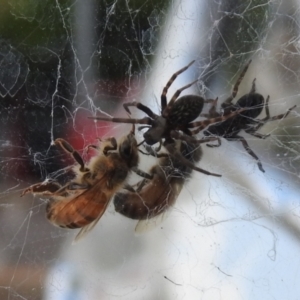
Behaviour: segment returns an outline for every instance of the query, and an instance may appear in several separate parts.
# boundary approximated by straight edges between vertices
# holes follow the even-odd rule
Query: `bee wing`
[[[162,223],[169,215],[172,209],[173,205],[176,201],[181,191],[183,186],[183,182],[171,182],[171,187],[172,191],[170,195],[168,196],[170,197],[168,202],[171,204],[167,207],[165,207],[163,212],[151,218],[150,218],[143,220],[139,220],[135,228],[135,233],[138,234],[143,234],[150,231],[154,229]],[[162,199],[163,202],[166,199]]]
[[[87,235],[95,226],[98,222],[102,216],[108,205],[109,201],[110,202],[109,200],[105,209],[104,209],[102,214],[97,217],[99,218],[96,219],[91,223],[82,228],[81,229],[78,233],[74,239],[72,243],[73,245],[75,244]]]
[[[74,198],[67,199],[50,202],[47,211],[47,219],[55,225],[66,228],[82,228],[75,240],[78,240],[93,228],[99,220],[105,211],[114,193],[114,190],[110,190],[106,188],[107,183],[107,179],[104,177],[95,182],[95,184],[89,188],[74,195]]]
[[[135,228],[135,234],[137,235],[144,234],[153,230],[156,228],[166,220],[170,213],[172,209],[172,207],[170,207],[162,213],[154,217],[144,220],[139,220]]]
[[[74,245],[76,243],[84,237],[93,229],[100,219],[106,210],[112,198],[113,194],[113,192],[109,195],[106,193],[105,195],[107,196],[106,201],[101,201],[101,206],[102,204],[101,210],[99,213],[99,214],[96,219],[87,225],[81,228],[81,229],[76,236],[73,242]],[[100,182],[95,185],[91,188],[96,190],[99,189],[103,186],[103,182],[100,181]],[[88,211],[88,207],[86,207],[87,209]]]

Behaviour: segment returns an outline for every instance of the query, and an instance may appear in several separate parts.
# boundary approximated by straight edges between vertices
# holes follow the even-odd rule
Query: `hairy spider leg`
[[[270,117],[269,106],[269,96],[268,94],[265,105],[266,117],[260,120],[255,120],[259,123],[258,124],[256,127],[245,130],[247,133],[259,138],[261,138],[263,139],[269,136],[270,135],[263,135],[255,131],[259,130],[265,123],[276,120],[281,120],[285,118],[289,115],[291,111],[295,109],[297,106],[295,105],[287,110],[285,113]]]
[[[212,105],[207,114],[206,113],[200,114],[201,117],[205,117],[208,118],[221,116],[221,115],[218,111],[217,113],[216,105],[217,107],[218,96],[216,99],[206,100],[206,103],[212,103]],[[255,81],[256,83],[256,78],[254,78],[252,82],[252,86],[250,91],[249,94],[254,94],[256,90],[256,86]],[[226,111],[226,107],[224,113],[226,116],[228,112]]]
[[[242,144],[244,148],[248,153],[249,154],[257,161],[257,164],[259,168],[262,172],[266,172],[265,171],[262,166],[262,164],[260,160],[256,154],[253,151],[250,147],[245,138],[241,136],[236,135],[234,138],[225,138],[229,141],[238,141],[242,142]],[[207,146],[213,148],[213,147],[217,147],[221,146],[221,140],[218,136],[216,139],[218,142],[218,144],[207,144]]]
[[[226,120],[232,117],[241,113],[241,112],[246,110],[248,108],[244,108],[237,110],[230,113],[226,115],[218,117],[212,118],[207,119],[202,121],[197,122],[193,122],[188,125],[188,128],[192,128],[199,127],[195,130],[191,131],[191,134],[194,135],[198,133],[205,128],[211,124],[221,122]]]
[[[153,175],[151,175],[141,170],[136,167],[133,167],[132,170],[134,172],[138,175],[146,179],[150,179],[150,181],[153,177]],[[140,152],[142,153],[141,150]]]
[[[212,136],[206,137],[204,137],[200,140],[198,140],[193,137],[186,134],[182,132],[179,132],[174,130],[170,132],[170,135],[173,139],[177,139],[182,140],[188,143],[196,144],[200,144],[214,141],[219,140],[219,137]]]
[[[140,103],[141,102],[131,101],[133,102],[124,103],[123,106],[126,111],[130,114],[132,114],[131,113],[128,107],[133,106],[134,106],[145,113],[151,118],[155,119],[155,118],[159,116],[153,112],[150,108]]]
[[[162,116],[165,117],[167,117],[174,103],[181,93],[184,90],[188,88],[194,84],[198,81],[198,79],[186,85],[176,91],[166,107],[162,112]]]
[[[177,77],[179,75],[189,68],[195,61],[196,60],[194,60],[189,63],[189,64],[178,71],[171,76],[171,77],[164,88],[161,97],[161,115],[167,106],[167,99],[166,95],[169,88]]]
[[[248,93],[253,94],[254,94],[256,90],[256,78],[254,78],[252,82],[252,86],[250,92]]]
[[[258,157],[252,150],[244,137],[237,135],[235,137],[231,139],[229,138],[226,140],[233,141],[241,141],[243,146],[248,153],[249,154],[257,161],[257,164],[259,168],[262,172],[266,172],[265,171],[262,166],[262,164],[259,158]]]
[[[210,172],[201,168],[197,167],[191,162],[188,160],[176,149],[174,141],[169,141],[164,143],[165,148],[168,150],[169,154],[167,153],[159,153],[150,146],[146,145],[145,146],[147,153],[141,152],[147,155],[149,155],[153,156],[157,158],[172,157],[178,160],[185,165],[192,169],[205,174],[208,175],[219,177],[223,176],[222,175]],[[185,136],[178,133],[178,136],[176,131],[171,131],[174,133],[174,137],[183,137],[182,140],[184,140],[190,143],[190,139],[185,140]],[[212,138],[208,138],[204,139],[203,140],[198,142],[198,144],[207,142],[215,139],[213,136]],[[193,139],[192,137],[189,138]]]
[[[171,141],[165,141],[164,144],[164,146],[168,151],[172,157],[178,160],[185,165],[194,170],[200,172],[204,174],[213,176],[217,177],[221,177],[222,175],[210,172],[201,168],[197,167],[191,162],[187,159],[176,149],[174,141],[170,142]],[[157,157],[160,157],[160,154],[158,154]]]
[[[207,114],[205,113],[199,115],[202,117],[210,118],[213,117],[218,117],[222,115],[218,112],[217,112],[216,108],[218,100],[218,96],[216,99],[211,99],[205,100],[205,103],[211,103],[212,105]]]
[[[222,106],[223,108],[230,105],[232,101],[235,97],[238,91],[238,88],[245,75],[252,60],[250,60],[246,65],[243,70],[236,82],[233,88],[232,93],[222,104]]]

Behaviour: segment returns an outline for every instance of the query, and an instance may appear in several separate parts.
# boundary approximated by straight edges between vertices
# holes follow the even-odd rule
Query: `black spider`
[[[217,145],[206,144],[208,146],[213,147],[217,147],[221,145],[220,136],[230,141],[240,141],[246,150],[257,162],[259,169],[263,172],[265,172],[259,159],[249,146],[245,138],[237,134],[242,130],[256,137],[263,139],[267,138],[270,135],[264,135],[257,132],[266,122],[285,118],[296,106],[296,105],[288,109],[286,113],[271,117],[270,116],[268,102],[269,104],[269,96],[266,98],[266,104],[264,98],[262,95],[255,92],[255,79],[253,80],[252,87],[249,93],[243,96],[234,105],[232,102],[236,95],[238,90],[238,87],[244,76],[251,62],[251,61],[245,66],[234,87],[231,96],[224,101],[221,106],[224,110],[224,115],[243,108],[247,108],[244,111],[229,119],[216,124],[211,125],[203,132],[206,137],[217,137],[218,143]],[[215,100],[208,114],[202,114],[202,116],[211,117],[216,117],[221,115],[216,110],[216,106],[217,100]],[[266,117],[262,119],[256,119],[262,111],[265,105]]]
[[[193,122],[200,114],[203,108],[204,103],[211,103],[211,100],[204,100],[201,96],[193,95],[188,95],[178,98],[181,92],[197,82],[197,80],[177,90],[167,105],[167,91],[178,75],[182,73],[190,67],[195,62],[193,61],[172,75],[163,90],[161,97],[161,115],[157,115],[148,107],[136,101],[130,102],[123,105],[126,111],[130,114],[129,106],[134,106],[148,115],[148,116],[141,119],[123,118],[91,117],[91,119],[95,119],[105,121],[121,123],[143,124],[142,129],[148,129],[144,134],[144,141],[149,145],[153,145],[157,143],[163,143],[172,156],[184,163],[191,168],[208,175],[221,176],[196,167],[189,161],[181,155],[174,145],[174,139],[178,139],[185,140],[189,142],[194,142],[197,140],[191,137],[191,136],[196,134],[212,123],[223,121],[239,113],[240,111],[229,112],[226,116],[220,116],[196,122]],[[197,142],[199,143],[203,143],[214,140],[217,138],[207,138]],[[192,131],[191,128],[198,128]]]

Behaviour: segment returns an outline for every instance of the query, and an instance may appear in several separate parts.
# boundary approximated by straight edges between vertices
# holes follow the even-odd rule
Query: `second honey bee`
[[[151,168],[149,172],[153,179],[144,179],[139,182],[130,189],[128,187],[115,195],[114,202],[115,210],[128,218],[139,220],[136,231],[144,231],[142,220],[149,220],[158,216],[162,216],[175,202],[182,189],[183,185],[192,173],[192,169],[173,157],[167,154],[159,154],[156,156],[161,157],[156,165]],[[181,141],[177,141],[176,147],[183,157],[193,163],[199,162],[202,154],[201,147]]]
[[[118,142],[113,137],[105,140],[99,149],[97,146],[89,146],[99,150],[99,155],[93,157],[86,166],[83,160],[79,153],[66,141],[62,139],[55,140],[55,144],[60,146],[69,154],[73,157],[77,164],[74,168],[76,174],[75,178],[64,186],[62,186],[55,181],[51,181],[34,184],[23,191],[22,196],[28,193],[40,194],[50,198],[46,208],[47,217],[51,223],[60,227],[67,228],[82,228],[76,237],[76,240],[95,226],[105,211],[113,195],[123,187],[129,174],[132,170],[141,175],[148,176],[141,171],[137,169],[139,160],[138,149],[133,127],[129,134]]]

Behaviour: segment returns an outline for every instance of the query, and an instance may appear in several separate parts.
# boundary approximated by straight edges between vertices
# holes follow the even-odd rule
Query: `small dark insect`
[[[46,208],[47,217],[51,223],[63,228],[82,228],[76,237],[77,240],[94,227],[105,211],[113,195],[123,187],[130,172],[134,171],[141,175],[147,176],[148,175],[137,169],[139,159],[138,150],[133,128],[130,133],[117,143],[116,139],[112,137],[105,140],[102,144],[100,149],[93,145],[89,146],[99,150],[99,154],[91,159],[86,167],[82,158],[78,152],[66,141],[62,139],[56,139],[55,144],[61,146],[63,150],[70,154],[77,163],[73,170],[76,174],[76,178],[68,183],[64,187],[55,181],[44,182],[35,184],[27,188],[22,192],[21,197],[28,193],[40,194],[50,198]]]
[[[217,137],[218,145],[206,144],[210,147],[217,147],[221,145],[220,136],[230,141],[240,141],[245,149],[257,162],[259,168],[263,173],[265,171],[259,158],[250,148],[245,138],[239,135],[240,131],[243,130],[247,133],[258,138],[265,139],[270,135],[264,135],[257,132],[266,122],[284,119],[296,106],[296,105],[288,109],[286,113],[271,117],[269,111],[269,95],[267,98],[265,103],[264,97],[260,94],[256,93],[255,81],[256,79],[253,80],[252,87],[249,93],[243,96],[233,105],[232,102],[238,92],[238,88],[251,62],[251,60],[245,67],[234,86],[231,96],[224,101],[221,106],[224,110],[224,115],[241,109],[242,108],[247,109],[232,118],[221,122],[220,123],[211,125],[203,132],[206,137]],[[213,104],[208,114],[202,114],[202,116],[209,117],[221,116],[216,110],[217,98],[213,103]],[[262,119],[256,119],[260,114],[265,106],[266,117]]]
[[[167,209],[173,206],[185,183],[192,173],[192,169],[186,166],[186,165],[169,155],[160,153],[156,156],[160,157],[157,164],[150,169],[149,173],[154,178],[150,179],[144,179],[133,186],[127,187],[115,195],[114,200],[115,210],[128,218],[135,219],[140,221],[135,229],[140,232],[147,223],[141,222],[141,220],[149,220],[165,213]],[[189,144],[183,141],[177,141],[176,146],[179,152],[188,160],[192,163],[198,163],[202,154],[201,147],[194,144]]]
[[[144,134],[144,141],[149,145],[153,145],[157,143],[163,143],[171,155],[193,169],[208,175],[221,176],[207,171],[197,167],[190,162],[180,154],[180,152],[176,150],[174,139],[180,139],[189,141],[196,140],[190,137],[196,134],[212,123],[223,121],[234,116],[244,110],[230,112],[225,116],[218,115],[217,117],[196,122],[193,122],[200,114],[203,108],[204,103],[211,103],[211,100],[204,100],[201,96],[193,95],[188,95],[178,98],[181,92],[197,82],[197,80],[177,90],[167,105],[167,91],[178,75],[182,73],[190,67],[195,62],[193,61],[185,67],[174,73],[164,88],[161,97],[161,115],[157,115],[148,107],[136,101],[130,102],[123,105],[126,111],[130,113],[129,107],[134,106],[148,115],[148,116],[141,119],[122,118],[90,117],[90,119],[121,123],[143,124],[142,129],[148,129]],[[211,138],[207,138],[206,141],[211,141]],[[198,128],[192,131],[191,128]]]

